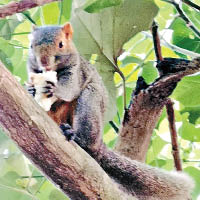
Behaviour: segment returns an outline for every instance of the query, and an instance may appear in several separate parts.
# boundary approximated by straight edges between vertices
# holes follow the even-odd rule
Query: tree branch
[[[190,56],[192,58],[200,57],[200,54],[195,52],[190,51],[179,47],[175,45],[169,43],[163,38],[161,38],[161,44],[171,49],[172,50],[180,53],[183,54]],[[152,35],[146,32],[142,32],[146,37],[151,38],[152,38]]]
[[[171,135],[172,147],[172,152],[174,159],[174,163],[177,170],[178,171],[182,171],[182,167],[180,155],[179,150],[179,148],[177,134],[175,123],[175,116],[173,106],[173,102],[169,99],[167,102],[166,107],[168,118],[170,131]]]
[[[198,29],[196,27],[191,21],[185,14],[179,4],[177,3],[173,0],[161,0],[167,2],[173,5],[179,14],[180,18],[182,18],[182,20],[184,20],[187,26],[194,32],[197,37],[200,37],[200,33]]]
[[[144,162],[145,160],[146,154],[150,141],[151,136],[154,128],[161,113],[163,108],[167,101],[167,97],[171,94],[182,77],[199,71],[200,67],[200,58],[197,58],[192,61],[183,60],[168,58],[170,59],[165,59],[158,64],[157,66],[159,70],[167,70],[162,74],[166,74],[159,78],[145,89],[143,87],[136,95],[133,91],[132,99],[130,104],[129,109],[125,114],[123,122],[123,126],[120,131],[119,138],[115,147],[115,150],[128,157],[132,159],[137,160]]]
[[[1,62],[0,65],[0,125],[5,129],[7,133],[17,144],[25,155],[50,179],[65,193],[71,198],[76,200],[91,199],[91,200],[96,199],[112,200],[121,199],[136,199],[133,197],[129,198],[129,196],[120,190],[115,182],[111,180],[98,164],[84,151],[74,142],[67,142],[65,138],[61,133],[57,125],[50,118],[36,103],[19,84],[13,76],[4,68]]]
[[[57,0],[22,0],[18,2],[14,1],[11,2],[6,5],[0,7],[0,18],[6,18],[4,17],[8,16],[25,11],[25,10],[39,6],[41,6],[45,4],[47,4],[54,1],[59,1]]]
[[[170,135],[171,135],[172,147],[172,152],[174,159],[174,163],[177,170],[178,171],[182,171],[181,159],[180,158],[179,147],[177,137],[176,127],[175,122],[175,116],[173,106],[171,99],[168,99],[166,105],[167,114],[169,123]],[[163,61],[163,59],[161,49],[160,41],[158,33],[158,27],[154,20],[152,27],[152,35],[154,43],[154,48],[158,63],[162,61]],[[159,70],[161,76],[162,75],[166,75],[162,72],[169,73],[167,68],[167,71],[163,66],[162,70]]]
[[[158,61],[162,61],[163,59],[162,55],[161,50],[160,40],[158,32],[158,26],[154,20],[151,28],[151,29],[154,46],[154,49],[157,60]]]
[[[110,200],[115,199],[136,200],[135,195],[140,199],[146,199],[151,195],[157,199],[184,199],[188,197],[192,185],[189,178],[183,175],[165,172],[126,158],[108,149],[103,144],[97,152],[89,152],[98,162],[102,168],[87,154],[77,145],[73,142],[67,142],[60,132],[57,126],[47,115],[44,111],[42,111],[34,101],[4,67],[0,63],[0,123],[8,131],[11,138],[19,145],[21,149],[43,173],[64,191],[71,198],[76,200],[83,199],[97,199]],[[133,101],[124,121],[124,130],[139,132],[143,129],[147,131],[147,127],[153,128],[147,119],[152,112],[155,118],[158,114],[154,114],[153,110],[164,106],[166,99],[171,93],[180,79],[184,76],[198,71],[200,67],[200,60],[198,58],[190,62],[181,61],[174,66],[173,73],[169,74],[158,79],[146,88],[133,95]],[[139,116],[141,121],[145,120],[145,128],[139,126],[144,124],[139,121],[138,117]],[[115,180],[113,182],[107,175],[107,174]],[[165,60],[164,64],[169,63],[171,61]],[[139,114],[134,118],[134,113]],[[137,109],[141,107],[141,112]],[[144,146],[140,146],[140,151]],[[133,128],[132,126],[138,126]]]
[[[189,0],[183,0],[181,1],[193,8],[198,9],[196,10],[200,11],[200,6],[197,5]]]

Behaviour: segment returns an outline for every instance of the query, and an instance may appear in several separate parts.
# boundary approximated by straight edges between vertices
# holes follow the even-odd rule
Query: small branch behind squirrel
[[[177,134],[176,130],[175,121],[175,116],[173,107],[173,103],[170,98],[167,102],[166,106],[168,118],[169,123],[169,127],[171,134],[172,148],[172,152],[174,159],[174,163],[177,171],[182,171],[182,166],[179,150]]]
[[[172,152],[174,159],[174,163],[177,170],[178,171],[182,171],[182,166],[181,162],[179,149],[177,135],[176,127],[175,122],[175,118],[173,106],[173,103],[171,99],[168,99],[166,105],[167,112],[169,124],[169,127],[171,136],[172,148]],[[154,20],[152,26],[151,32],[152,31],[153,40],[155,53],[157,60],[158,63],[164,60],[162,56],[160,41],[158,31],[158,26]],[[164,75],[164,71],[163,69],[161,73],[160,69],[160,75]],[[167,69],[166,71],[168,71]]]

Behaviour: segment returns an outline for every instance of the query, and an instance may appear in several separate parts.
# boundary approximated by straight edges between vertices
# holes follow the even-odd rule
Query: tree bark
[[[132,159],[133,160],[137,160],[143,162],[145,161],[146,155],[150,141],[153,130],[162,111],[163,107],[167,102],[168,96],[172,93],[176,86],[176,85],[184,76],[192,74],[199,71],[200,67],[200,58],[193,59],[191,62],[186,60],[168,58],[156,65],[158,69],[163,75],[145,89],[141,90],[136,96],[133,91],[132,99],[129,108],[124,116],[123,125],[120,131],[117,143],[116,142],[115,150],[121,154]]]
[[[119,189],[117,184],[113,181],[108,176],[98,164],[83,150],[74,142],[67,142],[65,138],[61,133],[58,127],[55,123],[37,104],[27,93],[5,67],[0,62],[0,123],[7,133],[17,144],[21,149],[21,150],[34,164],[66,194],[71,198],[76,200],[91,199],[113,200],[120,199],[135,199],[134,197],[130,197]]]
[[[39,6],[41,6],[48,3],[55,1],[60,1],[58,0],[22,0],[18,2],[14,1],[11,2],[6,5],[0,7],[0,18],[6,18],[4,17],[8,16],[25,11],[25,10]]]

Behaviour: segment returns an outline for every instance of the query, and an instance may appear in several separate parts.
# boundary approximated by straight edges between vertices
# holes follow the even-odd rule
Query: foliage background
[[[158,75],[155,65],[155,60],[153,45],[151,35],[148,30],[151,22],[154,16],[159,25],[159,29],[162,43],[162,52],[164,57],[170,57],[191,59],[194,52],[200,54],[200,40],[188,27],[183,20],[179,18],[176,11],[172,5],[160,0],[108,0],[87,0],[84,5],[80,3],[84,1],[74,0],[73,5],[71,0],[65,0],[62,2],[56,2],[18,14],[0,20],[0,59],[11,72],[19,79],[22,84],[27,80],[26,65],[29,44],[28,35],[30,33],[32,24],[42,25],[55,24],[62,24],[71,19],[73,25],[75,30],[74,40],[80,52],[94,63],[101,74],[110,93],[110,104],[113,105],[110,109],[108,119],[114,116],[114,122],[119,128],[123,115],[123,86],[121,77],[116,73],[114,75],[114,65],[117,64],[124,75],[126,80],[126,94],[129,102],[133,88],[139,75],[143,76],[147,83],[151,83]],[[47,180],[43,176],[23,155],[13,142],[3,134],[3,130],[0,130],[0,189],[1,199],[14,200],[12,199],[25,200],[63,200],[67,199],[58,189]],[[195,188],[192,195],[193,200],[200,199],[200,81],[200,75],[197,74],[184,78],[178,85],[171,97],[175,103],[175,109],[181,154],[184,171],[193,177],[195,182]],[[166,116],[166,111],[164,110],[153,134],[146,161],[147,164],[169,170],[174,170],[171,148],[170,136]],[[104,140],[107,145],[112,148],[118,136],[108,122],[105,127],[104,132]],[[183,9],[185,13],[200,31],[200,13],[184,4]],[[10,0],[0,0],[0,5],[6,4]],[[200,0],[193,0],[194,3],[200,5]],[[123,45],[124,53],[118,56]],[[117,62],[114,58],[118,57]]]

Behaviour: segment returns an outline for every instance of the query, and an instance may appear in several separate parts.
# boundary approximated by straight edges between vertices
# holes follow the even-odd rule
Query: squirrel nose
[[[48,65],[48,61],[46,57],[44,56],[42,57],[40,58],[42,59],[40,59],[43,66],[47,66]]]

